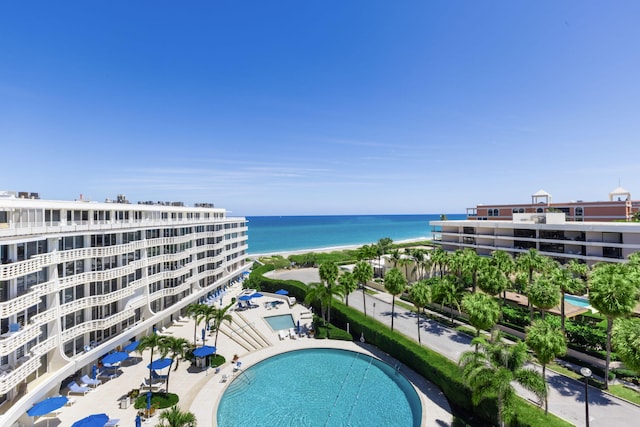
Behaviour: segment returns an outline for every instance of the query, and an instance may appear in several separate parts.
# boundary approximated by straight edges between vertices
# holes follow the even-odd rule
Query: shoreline
[[[257,259],[261,257],[279,255],[286,258],[290,255],[296,255],[315,252],[324,253],[343,250],[351,250],[360,248],[367,244],[356,244],[352,245],[346,245],[304,249],[275,251],[256,254],[247,254],[247,257],[251,259]],[[392,242],[395,244],[412,243],[424,241],[431,241],[432,239],[425,237],[420,238],[414,238],[398,240]],[[368,243],[370,244],[376,244],[375,243]]]

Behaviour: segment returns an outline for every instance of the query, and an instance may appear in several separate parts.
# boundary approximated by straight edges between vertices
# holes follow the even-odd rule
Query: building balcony
[[[64,330],[60,335],[61,339],[63,343],[88,333],[106,329],[118,324],[134,316],[135,316],[135,308],[130,307],[104,319],[92,320],[84,322],[69,329]]]
[[[4,302],[0,303],[0,318],[5,318],[23,311],[32,306],[40,303],[41,297],[41,293],[36,290],[32,289],[32,290],[20,296],[16,297]]]
[[[60,308],[60,315],[63,316],[72,313],[81,309],[89,309],[95,307],[103,306],[124,299],[133,295],[135,290],[131,287],[127,287],[110,293],[101,295],[96,295],[75,300],[61,305]]]
[[[41,365],[40,357],[25,357],[17,368],[8,371],[0,372],[0,395],[5,394],[26,380],[31,374],[39,369]]]
[[[0,335],[0,356],[7,356],[34,339],[41,335],[41,330],[39,325],[30,325],[17,332],[10,332]]]

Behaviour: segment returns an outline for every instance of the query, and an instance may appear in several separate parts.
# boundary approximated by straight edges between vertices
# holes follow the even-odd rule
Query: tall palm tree
[[[561,293],[559,286],[547,277],[547,275],[541,275],[535,278],[533,284],[529,288],[527,293],[529,302],[540,310],[543,320],[545,317],[546,311],[559,305]]]
[[[500,318],[501,311],[499,305],[494,298],[486,294],[480,293],[472,293],[466,295],[463,297],[461,306],[463,311],[468,315],[469,321],[476,329],[476,336],[480,336],[480,330],[491,330]]]
[[[490,340],[480,337],[473,338],[472,345],[478,344],[478,351],[469,351],[462,354],[459,363],[464,381],[472,390],[472,402],[477,405],[482,398],[496,396],[498,408],[498,420],[501,427],[512,418],[517,394],[511,382],[516,382],[526,389],[532,391],[541,401],[546,394],[545,382],[541,374],[533,369],[523,368],[528,357],[526,344],[520,341],[513,345],[506,344],[502,341],[500,333],[494,329]]]
[[[406,280],[402,274],[398,269],[394,267],[386,272],[384,279],[384,286],[387,291],[392,295],[392,309],[391,328],[392,332],[394,329],[395,307],[395,297],[401,294],[405,289],[407,285]]]
[[[363,310],[365,317],[367,317],[366,306],[366,283],[373,278],[373,269],[369,263],[363,261],[359,261],[355,266],[353,270],[353,274],[356,280],[361,287],[363,296]]]
[[[483,257],[479,256],[475,250],[469,248],[465,248],[462,252],[463,261],[464,265],[463,269],[471,275],[472,288],[472,292],[475,293],[476,292],[478,273],[483,270],[486,265],[488,265],[488,259]]]
[[[525,341],[527,345],[536,355],[537,360],[542,366],[542,377],[546,380],[546,365],[555,359],[556,357],[565,355],[567,351],[567,346],[563,331],[559,329],[543,319],[534,321],[532,325],[526,328],[526,336]],[[546,393],[544,398],[545,416],[548,412],[548,401]]]
[[[585,286],[582,277],[586,277],[588,269],[587,265],[579,263],[575,260],[571,260],[564,268],[559,266],[558,266],[551,271],[550,280],[559,287],[561,294],[560,309],[561,307],[561,329],[564,334],[565,330],[565,321],[566,317],[565,312],[565,295],[567,292],[573,294],[583,293]]]
[[[616,321],[612,331],[612,342],[618,356],[624,363],[627,368],[640,372],[640,319],[636,318],[624,318]]]
[[[415,248],[410,251],[410,255],[414,262],[415,262],[415,266],[412,272],[416,274],[416,279],[419,280],[423,279],[426,271],[430,264],[430,259],[426,255],[426,250],[419,248]]]
[[[189,304],[186,309],[186,314],[189,316],[194,318],[194,338],[193,343],[195,347],[197,344],[197,330],[199,323],[204,320],[205,315],[205,311],[210,307],[205,304]]]
[[[385,270],[381,263],[381,257],[388,252],[390,248],[393,243],[392,239],[388,237],[384,237],[379,239],[376,245],[378,260],[378,264],[381,269],[381,275],[384,276],[385,274]]]
[[[174,405],[168,410],[162,411],[159,416],[161,422],[157,427],[197,427],[197,420],[194,414],[190,412],[184,412],[180,410],[178,406]]]
[[[636,282],[637,277],[632,268],[622,264],[599,263],[593,269],[589,279],[589,301],[591,305],[607,318],[607,332],[605,378],[605,389],[608,389],[608,382],[611,347],[611,338],[614,319],[628,315],[634,308],[638,301],[640,293],[640,287]]]
[[[344,288],[340,285],[336,285],[336,281],[339,275],[339,269],[336,263],[332,262],[327,262],[320,265],[319,271],[319,275],[321,279],[326,285],[328,292],[331,297],[328,301],[327,311],[328,310],[327,320],[330,322],[330,318],[332,302],[334,296],[343,297],[344,295]]]
[[[413,258],[410,257],[406,255],[403,256],[402,255],[398,263],[399,268],[400,267],[404,267],[405,278],[408,283],[409,280],[409,273],[408,269],[410,265],[414,262]]]
[[[331,298],[332,298],[327,287],[324,283],[316,282],[309,284],[307,290],[304,301],[305,301],[305,304],[311,304],[317,301],[320,305],[321,317],[326,325],[326,308],[329,304]]]
[[[338,281],[343,288],[344,289],[346,306],[349,307],[349,295],[353,292],[358,288],[358,284],[354,275],[352,272],[344,272],[339,276]]]
[[[153,362],[153,358],[154,350],[157,348],[163,347],[165,341],[167,337],[152,333],[141,338],[138,346],[136,351],[142,354],[143,350],[150,349],[149,370],[149,384],[153,383],[152,382],[152,374],[151,363]]]
[[[460,311],[460,303],[464,294],[464,288],[457,279],[456,277],[450,276],[446,276],[441,278],[437,278],[437,280],[434,284],[434,299],[443,305],[447,305],[450,309],[451,321],[453,324],[453,311],[454,307]]]
[[[393,267],[398,267],[399,264],[402,257],[400,250],[396,248],[391,251],[389,255],[389,258]]]
[[[508,285],[508,279],[497,267],[491,264],[488,264],[480,271],[477,280],[479,288],[484,292],[490,295],[495,296],[504,293]]]
[[[412,285],[409,290],[409,294],[411,298],[414,305],[417,309],[417,318],[418,336],[419,344],[421,344],[421,337],[420,333],[421,329],[420,324],[420,312],[431,302],[432,298],[432,289],[427,280],[420,280]]]
[[[491,256],[490,263],[498,269],[504,276],[508,280],[505,288],[503,291],[503,306],[506,301],[506,292],[509,287],[511,280],[511,276],[515,269],[515,261],[512,255],[505,251],[501,250],[497,250],[492,252]]]
[[[541,271],[547,263],[547,261],[543,255],[540,255],[536,249],[530,248],[527,252],[521,253],[516,257],[516,269],[528,275],[528,288],[533,284],[534,273]],[[530,312],[530,321],[533,321],[533,307],[529,299],[528,304]]]
[[[169,392],[169,384],[171,369],[175,360],[176,364],[174,370],[178,370],[179,360],[185,360],[186,355],[192,348],[191,344],[187,339],[178,337],[168,336],[164,336],[161,345],[160,344],[159,349],[162,359],[168,355],[171,357],[171,363],[169,367],[166,384],[166,392]]]
[[[217,310],[213,313],[211,317],[207,317],[206,321],[207,323],[211,320],[213,320],[213,324],[209,329],[215,332],[214,346],[218,347],[217,346],[217,342],[219,331],[222,325],[223,321],[228,321],[226,322],[231,323],[232,319],[232,314],[228,313],[229,309],[234,305],[231,303],[224,307]]]
[[[435,270],[439,272],[440,277],[444,277],[444,270],[447,265],[449,254],[440,247],[435,248],[437,249],[432,250],[430,254],[431,264]]]

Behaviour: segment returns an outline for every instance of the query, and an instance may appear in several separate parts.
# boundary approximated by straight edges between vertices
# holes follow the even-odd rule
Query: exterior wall
[[[117,203],[71,202],[0,198],[0,425],[12,425],[34,403],[49,395],[57,394],[63,380],[79,371],[88,371],[98,358],[133,339],[143,336],[182,313],[186,306],[238,279],[246,268],[247,226],[245,218],[227,218],[225,209],[213,208]],[[25,394],[19,393],[19,387],[26,385]]]
[[[640,250],[640,223],[588,222],[543,223],[504,221],[497,220],[491,221],[461,220],[463,221],[433,221],[429,224],[434,228],[434,240],[439,241],[445,251],[453,251],[458,249],[471,248],[481,255],[489,255],[496,250],[503,250],[515,256],[532,248],[537,249],[541,254],[550,256],[563,263],[572,259],[576,259],[592,265],[598,262],[625,262],[629,255]]]
[[[631,219],[632,215],[640,210],[640,201],[629,201],[623,200],[619,201],[590,202],[548,203],[529,204],[487,205],[480,205],[475,208],[468,208],[468,220],[480,219],[485,220],[511,220],[514,213],[543,213],[550,209],[559,209],[566,210],[568,220],[577,221],[614,221],[627,220]],[[577,212],[577,208],[582,208],[582,214]]]

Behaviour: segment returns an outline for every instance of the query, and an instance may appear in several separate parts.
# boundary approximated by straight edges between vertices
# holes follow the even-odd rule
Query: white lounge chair
[[[285,340],[287,337],[288,333],[284,330],[280,330],[278,333],[280,340]]]
[[[74,381],[68,385],[68,395],[72,393],[78,394],[82,394],[84,395],[91,391],[91,389],[90,388],[85,386],[83,387],[79,385]]]
[[[110,418],[109,419],[105,425],[104,423],[104,427],[116,427],[119,425],[120,419]]]
[[[228,376],[227,374],[223,374],[221,378],[221,382],[223,383],[227,381],[228,380]]]
[[[143,388],[148,389],[152,391],[155,389],[159,389],[164,385],[164,381],[153,382],[149,385],[147,378],[144,378],[140,388]]]
[[[294,328],[290,328],[289,333],[290,338],[294,340],[297,340],[298,338],[298,336]]]
[[[85,374],[79,379],[82,383],[82,385],[86,385],[93,386],[94,388],[103,383],[102,382],[102,381],[98,379],[93,379],[87,375]]]

